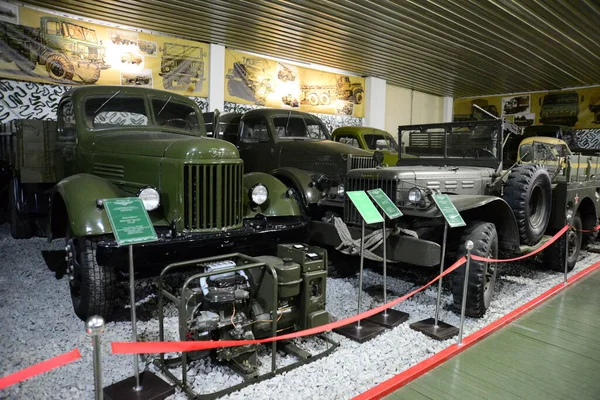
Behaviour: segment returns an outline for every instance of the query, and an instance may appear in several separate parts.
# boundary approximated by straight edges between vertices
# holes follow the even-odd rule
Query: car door
[[[272,162],[275,157],[274,141],[269,132],[266,119],[258,116],[251,116],[242,120],[239,138],[237,145],[245,166],[244,168],[245,172],[272,172]]]

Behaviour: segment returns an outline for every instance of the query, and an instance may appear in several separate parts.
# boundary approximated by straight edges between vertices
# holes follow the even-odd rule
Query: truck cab
[[[373,154],[376,150],[384,154],[383,164],[390,166],[396,165],[398,158],[398,151],[399,147],[394,137],[386,131],[374,128],[354,126],[346,126],[335,129],[332,133],[332,141],[346,144],[368,151]]]

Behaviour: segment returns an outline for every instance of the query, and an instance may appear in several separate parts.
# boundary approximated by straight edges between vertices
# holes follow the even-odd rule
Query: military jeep
[[[47,224],[42,225],[50,240],[65,237],[66,269],[75,313],[83,319],[96,314],[109,318],[115,303],[118,271],[126,267],[127,248],[117,246],[106,214],[102,207],[102,199],[137,196],[141,198],[149,214],[159,238],[157,242],[136,246],[134,252],[138,271],[148,271],[153,264],[160,267],[178,260],[227,252],[265,253],[279,242],[301,240],[306,237],[306,221],[296,200],[287,194],[288,186],[272,176],[259,172],[245,173],[244,164],[235,147],[228,142],[206,137],[201,112],[195,102],[185,97],[158,90],[129,87],[97,86],[72,89],[63,96],[58,105],[58,121],[22,120],[12,124],[15,129],[0,134],[0,166],[10,174],[4,174],[12,236],[16,238],[32,237],[35,222],[48,217]]]
[[[450,229],[445,262],[453,262],[466,252],[464,245],[467,240],[474,241],[474,255],[497,259],[501,251],[507,255],[524,254],[538,248],[569,222],[572,229],[544,251],[544,265],[554,270],[573,269],[577,260],[582,241],[582,230],[591,229],[597,225],[599,210],[600,176],[598,172],[599,158],[571,154],[565,142],[555,138],[527,138],[516,150],[516,162],[505,163],[503,148],[504,122],[485,121],[405,126],[399,127],[399,135],[408,135],[407,153],[415,157],[407,158],[401,152],[397,165],[389,168],[356,169],[348,172],[346,191],[382,188],[399,207],[405,216],[391,222],[386,256],[392,261],[430,268],[440,264],[445,222],[431,195],[437,192],[447,194],[466,222],[467,227]],[[497,273],[496,264],[472,261],[468,281],[467,316],[482,317],[490,304]],[[340,223],[345,223],[354,240],[360,237],[360,216],[350,202],[346,201],[343,215],[337,215],[330,220],[312,221],[310,232],[313,242],[352,250],[352,242],[346,243],[339,236]],[[453,296],[455,307],[460,308],[463,292],[464,266],[453,274]],[[382,257],[382,248],[370,249],[375,256]],[[376,227],[365,230],[370,234],[381,228]],[[568,256],[565,248],[568,239]]]

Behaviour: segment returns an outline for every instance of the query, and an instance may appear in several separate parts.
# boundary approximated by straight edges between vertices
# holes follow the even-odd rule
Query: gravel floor
[[[0,391],[0,399],[93,399],[93,385],[91,341],[84,331],[84,324],[73,314],[66,278],[58,280],[46,266],[41,254],[41,250],[60,250],[63,245],[62,241],[48,244],[45,239],[17,240],[10,238],[7,225],[0,227],[0,377],[76,348],[80,350],[82,359],[55,370]],[[250,397],[261,399],[347,399],[385,380],[454,343],[454,339],[443,342],[437,342],[408,328],[408,323],[434,316],[436,293],[435,286],[398,305],[397,309],[410,313],[409,321],[361,345],[333,333],[329,336],[341,344],[330,356],[228,395],[225,399],[240,399]],[[562,275],[539,269],[534,263],[502,265],[494,301],[483,319],[466,319],[465,330],[467,335],[490,323],[562,281]],[[128,306],[124,302],[119,305],[115,321],[108,323],[103,339],[104,386],[132,376],[132,356],[110,355],[110,341],[130,341],[131,331]],[[137,280],[136,293],[140,340],[158,340],[156,285],[152,279]],[[356,314],[357,277],[347,278],[327,278],[327,308],[334,320]],[[209,393],[242,381],[225,367],[206,360],[191,363],[190,381],[197,392]],[[424,284],[433,276],[418,275],[414,272],[393,273],[388,279],[388,294],[392,299]],[[382,274],[366,269],[364,280],[363,310],[383,303]],[[459,318],[451,309],[450,285],[447,279],[444,286],[441,320],[458,326]],[[324,342],[314,337],[296,341],[313,354],[325,348]],[[169,310],[166,326],[168,340],[178,339],[176,315]],[[600,255],[583,252],[575,272],[583,269],[600,259]],[[260,351],[261,371],[267,371],[270,365],[270,353],[266,348]],[[148,359],[140,360],[140,366],[157,372],[151,361],[157,355],[150,355]],[[295,361],[293,356],[279,356],[278,367]],[[127,301],[126,288],[123,284],[120,297]],[[184,395],[178,391],[171,399],[185,399]]]

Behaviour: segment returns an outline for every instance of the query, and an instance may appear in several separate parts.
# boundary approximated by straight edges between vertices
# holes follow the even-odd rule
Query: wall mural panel
[[[34,82],[26,82],[0,79],[0,123],[5,123],[15,119],[33,119],[56,120],[56,109],[61,96],[71,87],[67,86],[47,84]],[[208,111],[208,103],[206,98],[194,97],[189,97],[196,102],[203,112]]]
[[[544,125],[559,125],[569,128],[572,133],[570,140],[573,147],[600,149],[600,87],[585,88],[550,92],[540,92],[525,94],[481,97],[477,98],[458,98],[454,100],[454,121],[490,118],[473,106],[476,105],[497,116],[502,116],[522,127]]]
[[[208,97],[208,85],[209,45],[177,38],[119,29],[48,14],[32,9],[12,5],[13,18],[0,18],[0,77],[21,80],[69,85],[102,84],[147,87],[173,91],[181,94],[202,97]],[[2,8],[11,5],[0,1]]]
[[[295,108],[306,112],[352,116],[360,118],[364,117],[365,87],[365,78],[361,77],[337,74],[292,65],[233,50],[227,49],[225,55],[225,80],[226,84],[225,101],[242,104],[259,105],[278,108]]]

